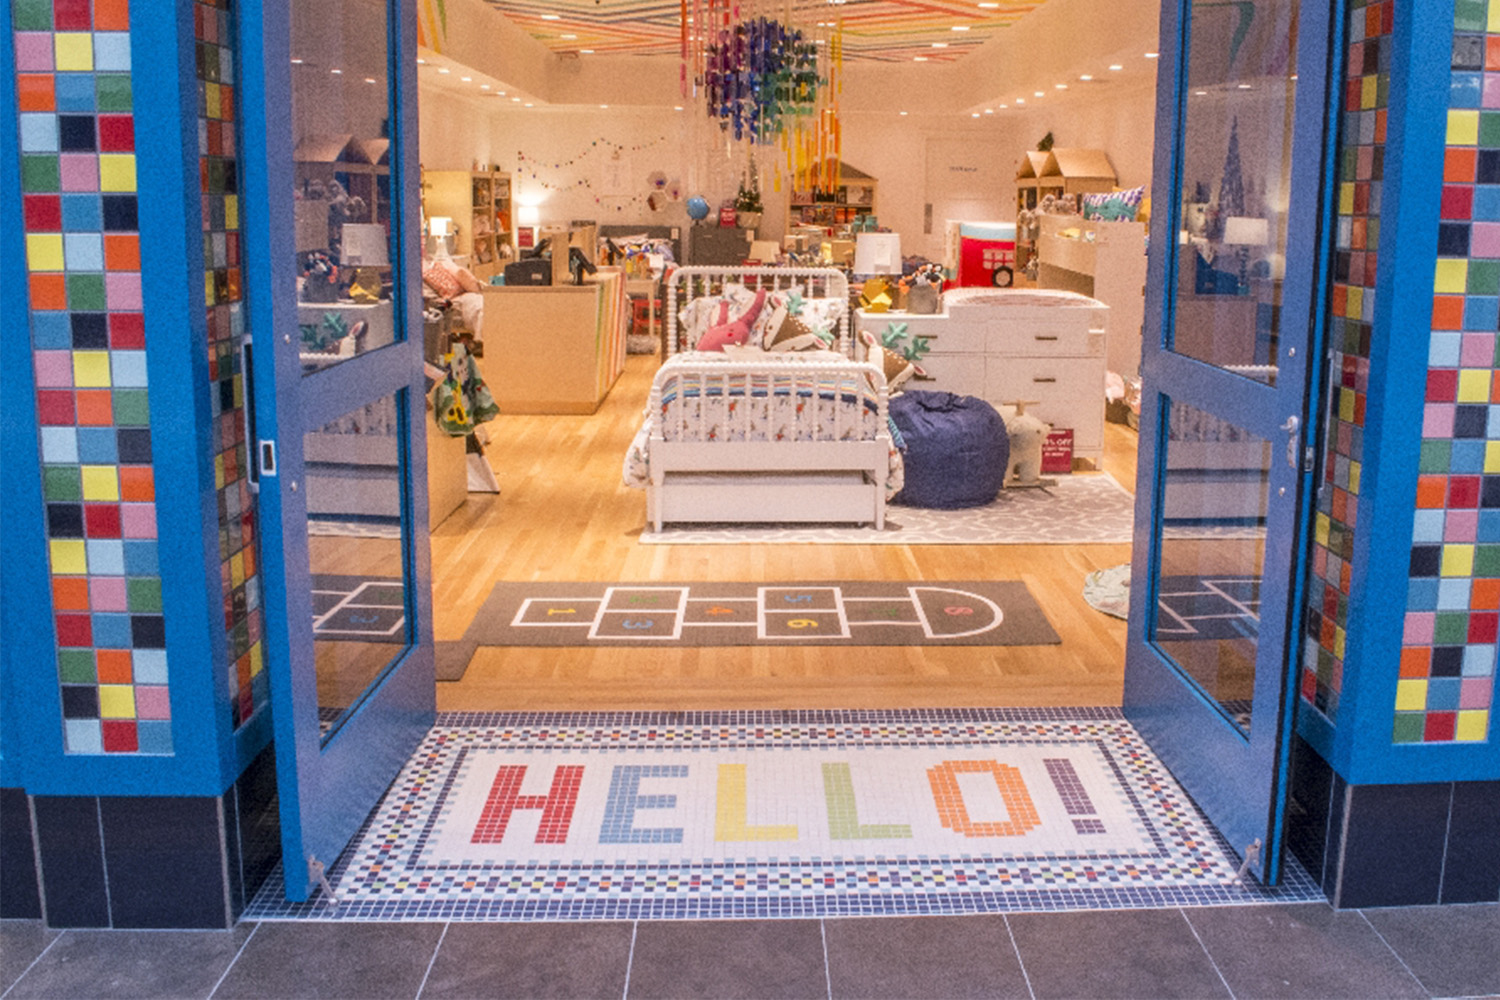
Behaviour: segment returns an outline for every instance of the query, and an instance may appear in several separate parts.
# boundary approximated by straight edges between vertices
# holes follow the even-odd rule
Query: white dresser
[[[856,310],[856,329],[882,336],[890,323],[907,323],[907,335],[929,337],[930,350],[919,362],[928,379],[907,384],[911,388],[978,396],[999,407],[1030,400],[1029,411],[1056,428],[1073,429],[1075,457],[1099,463],[1103,447],[1107,306],[1075,292],[962,288],[943,293],[943,313],[929,315],[900,312],[872,313]]]

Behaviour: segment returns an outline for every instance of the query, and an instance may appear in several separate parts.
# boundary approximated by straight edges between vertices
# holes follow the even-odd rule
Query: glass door
[[[1308,445],[1309,371],[1328,236],[1323,198],[1333,129],[1327,129],[1332,6],[1285,0],[1172,3],[1163,10],[1148,329],[1142,364],[1143,394],[1131,613],[1124,696],[1125,712],[1193,798],[1264,882],[1278,877],[1296,652],[1296,629],[1312,454]]]
[[[351,838],[434,719],[435,688],[430,617],[430,558],[426,538],[425,410],[418,270],[414,13],[404,0],[254,0],[240,10],[246,53],[264,53],[261,64],[245,67],[245,149],[265,151],[244,177],[253,302],[266,306],[253,322],[254,440],[263,525],[268,648],[287,896],[305,900]]]

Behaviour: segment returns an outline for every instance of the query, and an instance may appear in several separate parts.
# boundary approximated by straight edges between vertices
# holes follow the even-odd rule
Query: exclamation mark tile
[[[1106,832],[1103,821],[1096,814],[1096,810],[1071,762],[1063,758],[1044,759],[1045,767],[1072,821],[1077,834],[1101,834]]]

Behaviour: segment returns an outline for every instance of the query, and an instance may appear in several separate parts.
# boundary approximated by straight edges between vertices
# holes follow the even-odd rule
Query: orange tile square
[[[1490,394],[1490,402],[1495,403],[1500,403],[1500,369],[1492,374],[1492,384]]]
[[[1379,108],[1376,113],[1374,141],[1378,144],[1384,144],[1386,141],[1388,117],[1388,112],[1386,108]]]
[[[55,110],[55,96],[54,79],[51,74],[22,74],[16,75],[19,110],[25,112],[46,112]]]
[[[1453,183],[1473,183],[1476,177],[1477,157],[1477,150],[1470,148],[1451,148],[1446,151],[1444,163],[1444,180]]]
[[[1447,480],[1445,476],[1425,475],[1418,478],[1417,491],[1417,508],[1422,509],[1442,509],[1446,502],[1446,490]]]
[[[107,390],[91,389],[89,390],[78,390],[75,394],[78,425],[85,426],[111,426],[114,421],[111,392]]]
[[[1486,41],[1485,69],[1489,71],[1500,70],[1500,35],[1490,35]]]
[[[29,275],[30,307],[34,310],[65,310],[67,306],[65,275],[58,273]]]
[[[96,665],[99,683],[128,684],[133,682],[131,652],[124,650],[99,649],[96,654]]]
[[[1473,580],[1471,591],[1470,606],[1474,609],[1495,609],[1500,608],[1500,580],[1482,578]]]
[[[119,468],[121,499],[128,501],[154,501],[154,472],[152,467],[126,465]]]
[[[94,26],[97,31],[110,30],[124,31],[129,30],[129,0],[94,0]]]
[[[1427,647],[1408,647],[1401,650],[1399,676],[1403,678],[1426,678],[1429,674],[1430,668],[1431,650]]]
[[[1440,295],[1434,297],[1432,316],[1433,329],[1444,330],[1461,330],[1463,326],[1464,300],[1463,296],[1448,296]]]
[[[86,611],[90,608],[87,577],[54,577],[52,581],[53,601],[55,610]]]
[[[131,233],[112,233],[104,235],[105,268],[110,271],[140,271],[140,258],[139,235]]]

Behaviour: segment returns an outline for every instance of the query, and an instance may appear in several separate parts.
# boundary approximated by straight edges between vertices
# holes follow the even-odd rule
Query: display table
[[[980,397],[998,408],[1023,400],[1033,403],[1026,410],[1056,428],[1071,428],[1074,433],[1074,456],[1098,463],[1103,451],[1106,305],[1090,298],[1068,292],[976,289],[954,289],[943,293],[943,312],[935,314],[855,312],[856,329],[880,336],[890,323],[906,323],[908,335],[929,338],[930,351],[918,361],[928,377],[909,386]]]
[[[481,369],[502,414],[590,414],[595,412],[624,368],[628,312],[624,280],[619,269],[602,267],[581,286],[566,285],[531,287],[486,286],[485,290],[485,325]]]

